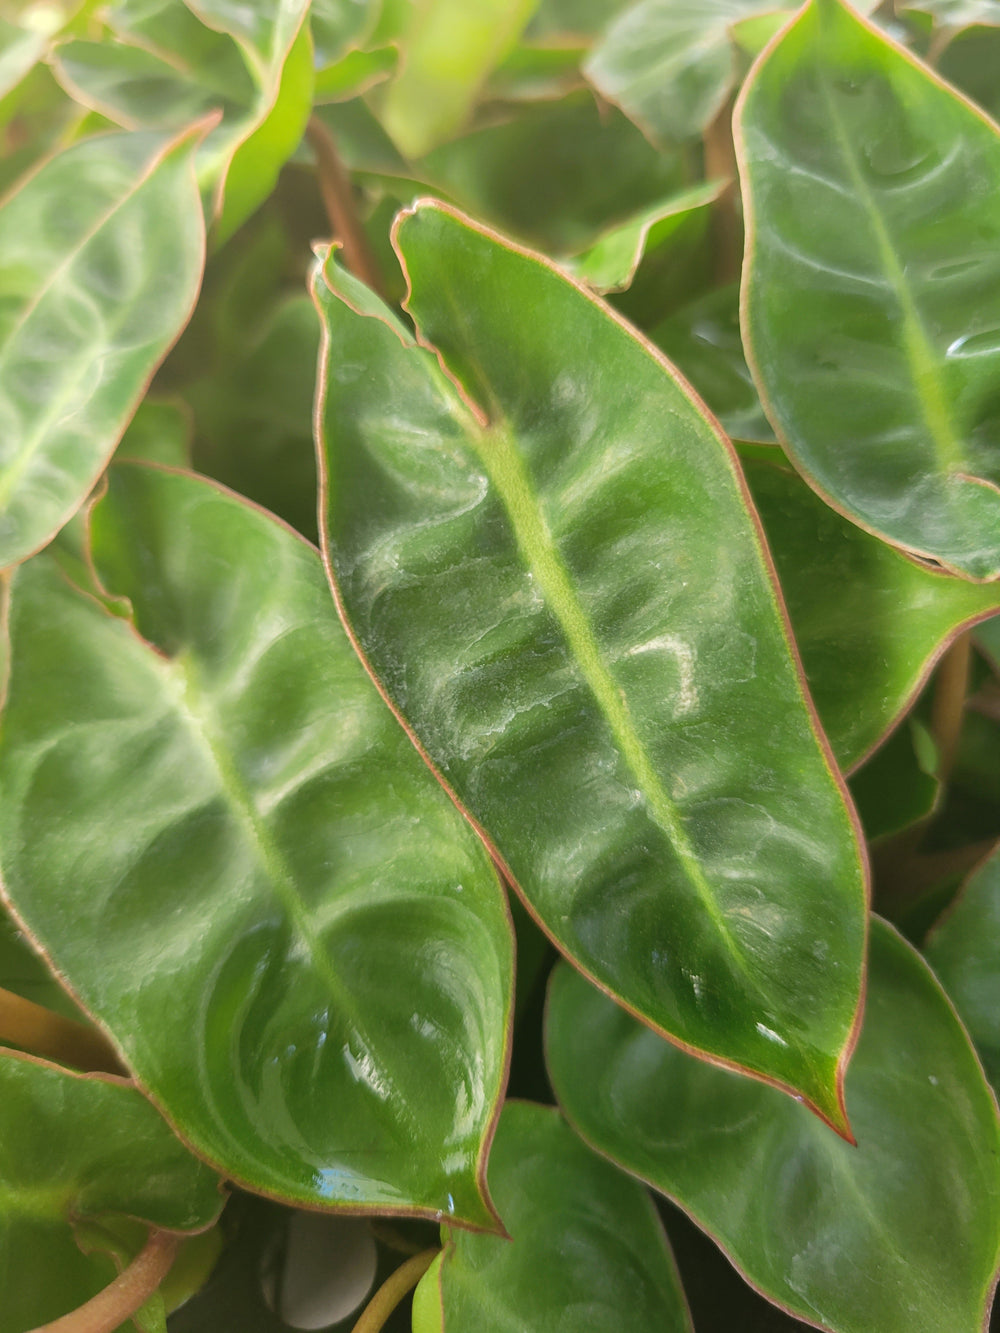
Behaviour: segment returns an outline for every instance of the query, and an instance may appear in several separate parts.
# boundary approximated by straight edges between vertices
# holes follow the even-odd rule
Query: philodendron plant
[[[988,1328],[1000,1260],[1000,136],[1000,6],[991,0],[811,0],[795,12],[774,0],[18,0],[0,10],[0,992],[0,1333],[278,1333],[294,1327],[425,1333],[719,1333],[817,1328],[833,1333],[973,1333]]]

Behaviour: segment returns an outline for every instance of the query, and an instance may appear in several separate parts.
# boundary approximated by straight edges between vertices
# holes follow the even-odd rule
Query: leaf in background
[[[16,562],[47,543],[82,502],[116,446],[155,369],[187,321],[198,292],[204,257],[204,228],[192,162],[198,134],[188,131],[172,142],[152,134],[114,134],[87,139],[44,164],[0,210],[0,567]]]
[[[994,1089],[1000,1096],[1000,853],[994,852],[970,877],[957,900],[931,932],[924,946],[925,955],[951,997],[975,1044]]]
[[[0,908],[0,987],[75,1021],[86,1022],[87,1018],[58,983],[16,923]]]
[[[490,1158],[489,1185],[514,1240],[473,1235],[444,1227],[445,1249],[421,1281],[414,1298],[413,1333],[456,1333],[476,1329],[544,1330],[583,1329],[590,1333],[692,1333],[691,1322],[672,1255],[655,1208],[646,1191],[583,1145],[554,1108],[512,1101],[504,1106]]]
[[[170,1231],[201,1230],[213,1224],[223,1204],[218,1177],[183,1147],[147,1100],[125,1082],[100,1076],[83,1076],[0,1050],[0,1289],[3,1293],[2,1328],[19,1333],[60,1317],[89,1299],[114,1279],[117,1270],[106,1254],[84,1255],[77,1242],[81,1224],[127,1216]]]
[[[274,512],[312,540],[316,539],[316,468],[312,434],[312,405],[319,348],[319,329],[314,307],[308,296],[294,297],[277,308],[260,333],[213,369],[212,373],[184,391],[193,410],[195,422],[194,462],[198,471],[213,477]]]
[[[744,457],[743,466],[771,548],[809,685],[832,748],[843,770],[859,766],[907,710],[945,647],[962,629],[1000,608],[1000,587],[968,583],[919,564],[855,526],[822,502],[789,468]]]
[[[4,97],[18,85],[43,55],[48,45],[48,37],[44,32],[26,28],[0,17],[0,98]]]
[[[641,263],[661,247],[669,244],[684,227],[693,220],[704,224],[710,206],[721,192],[725,182],[710,182],[692,188],[643,210],[640,214],[608,230],[585,250],[564,262],[568,270],[598,293],[619,292],[630,287]]]
[[[911,3],[903,3],[900,7],[903,13],[917,12],[931,15],[937,24],[947,28],[962,28],[975,24],[1000,24],[1000,0],[915,0]]]
[[[320,71],[340,60],[352,50],[364,48],[376,25],[382,7],[381,0],[312,0],[309,12],[309,20],[312,33],[316,68]]]
[[[996,128],[910,56],[835,0],[813,0],[760,59],[744,89],[734,122],[748,225],[744,305],[744,345],[769,416],[798,467],[820,494],[867,529],[911,551],[926,555],[971,578],[1000,576],[1000,455],[996,443],[1000,404],[996,386],[1000,365],[1000,141]]]
[[[314,103],[321,104],[341,101],[359,96],[392,75],[399,63],[399,49],[391,45],[367,51],[350,51],[340,60],[316,72],[314,92]]]
[[[132,599],[134,626],[69,587],[45,556],[20,568],[11,579],[11,673],[0,748],[0,859],[4,888],[26,926],[122,1051],[136,1077],[198,1152],[248,1188],[317,1207],[444,1214],[488,1228],[494,1220],[481,1189],[485,1150],[505,1074],[512,960],[507,914],[488,861],[375,692],[337,622],[318,554],[274,520],[201,479],[138,465],[112,468],[109,493],[91,513],[95,563],[109,590]]]
[[[540,0],[527,31],[527,36],[532,39],[558,38],[568,34],[583,38],[593,37],[627,6],[630,0]]]
[[[926,820],[935,811],[942,792],[942,785],[935,775],[937,763],[926,765],[920,751],[929,747],[935,762],[937,758],[933,741],[926,732],[920,736],[921,722],[912,716],[895,729],[871,758],[852,776],[849,786],[861,819],[867,841],[871,844],[882,838],[890,837]]]
[[[401,40],[402,59],[400,71],[388,89],[380,110],[381,122],[404,155],[409,158],[420,156],[461,129],[467,120],[479,88],[489,74],[513,48],[539,0],[478,0],[474,5],[465,0],[416,0],[407,30]]]
[[[556,44],[536,43],[524,41],[513,49],[503,62],[497,66],[486,85],[483,94],[484,100],[528,102],[562,97],[584,84],[580,66],[587,49],[585,45],[570,42]]]
[[[1000,614],[982,622],[976,627],[975,638],[980,648],[985,654],[996,672],[1000,673]]]
[[[116,461],[132,460],[158,463],[181,468],[190,466],[192,425],[190,408],[181,399],[161,399],[148,397],[140,404],[115,453]]]
[[[997,78],[997,71],[1000,66],[1000,26],[1000,3],[995,6],[997,16],[992,24],[971,26],[958,31],[943,50],[937,61],[938,72],[978,104],[995,120],[1000,118],[1000,82]]]
[[[567,955],[647,1021],[700,1052],[794,1089],[843,1129],[838,1084],[856,1016],[866,921],[865,890],[854,825],[807,706],[762,544],[731,451],[653,350],[552,264],[504,243],[441,205],[425,204],[404,215],[396,239],[412,288],[408,309],[463,391],[365,288],[329,263],[313,284],[326,328],[320,409],[321,531],[347,619],[384,687],[472,818],[485,832],[548,934]]]
[[[718,1242],[743,1275],[774,1302],[821,1328],[847,1333],[980,1333],[991,1301],[1000,1253],[1000,1134],[996,1106],[964,1029],[922,959],[885,923],[874,917],[864,1026],[847,1075],[847,1104],[859,1144],[855,1149],[772,1089],[691,1059],[636,1023],[563,964],[554,973],[550,989],[546,1039],[550,1074],[561,1105],[574,1126],[595,1147],[672,1198]]]
[[[572,253],[591,245],[606,228],[684,188],[686,182],[680,158],[655,151],[636,128],[614,108],[598,109],[590,92],[580,92],[554,103],[529,105],[499,124],[485,126],[431,152],[413,169],[434,188],[441,187],[464,207],[554,253]]]
[[[734,284],[708,293],[656,325],[649,334],[650,338],[678,367],[702,397],[731,439],[774,444],[774,433],[763,412],[757,392],[744,357],[739,325],[739,288]]]

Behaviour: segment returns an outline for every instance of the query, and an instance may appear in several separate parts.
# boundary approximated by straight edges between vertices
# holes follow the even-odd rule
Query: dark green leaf
[[[946,998],[915,951],[878,918],[873,921],[865,1022],[847,1077],[847,1104],[859,1146],[849,1145],[776,1091],[689,1058],[643,1028],[563,964],[552,977],[547,1028],[549,1067],[559,1101],[587,1141],[679,1203],[715,1239],[749,1280],[774,1301],[821,1328],[846,1333],[978,1333],[988,1312],[1000,1255],[1000,1134],[996,1106],[970,1043]]]
[[[866,917],[864,882],[851,815],[807,707],[764,553],[730,450],[653,349],[554,267],[431,203],[404,216],[396,238],[413,288],[408,305],[426,342],[437,348],[462,391],[366,290],[329,263],[314,285],[326,326],[321,465],[325,470],[324,539],[345,612],[374,670],[471,816],[487,833],[540,922],[559,947],[626,1004],[680,1042],[793,1088],[842,1127],[838,1083],[856,1015]]]
[[[95,561],[109,589],[132,599],[133,624],[72,589],[44,556],[20,568],[11,582],[11,673],[0,752],[0,858],[5,892],[88,1010],[99,1017],[140,1081],[195,1148],[232,1178],[257,1190],[311,1205],[450,1215],[488,1228],[493,1220],[480,1185],[486,1146],[505,1072],[512,946],[504,906],[487,860],[374,691],[336,620],[317,552],[273,520],[199,478],[123,464],[91,516]]]
[[[869,530],[972,578],[1000,576],[1000,454],[996,443],[1000,404],[996,388],[1000,355],[1000,139],[997,128],[906,53],[836,0],[813,0],[760,60],[742,95],[735,124],[748,226],[744,343],[769,416],[799,469],[828,501]]]
[[[490,1160],[489,1184],[514,1239],[474,1236],[444,1227],[445,1250],[421,1281],[414,1299],[413,1333],[463,1333],[475,1329],[527,1333],[563,1328],[599,1333],[691,1333],[691,1324],[672,1256],[655,1209],[645,1190],[587,1149],[552,1108],[509,1101],[501,1117]]]
[[[0,566],[12,564],[44,545],[79,506],[108,460],[156,367],[188,319],[200,282],[204,251],[202,213],[191,162],[196,140],[190,132],[170,144],[154,134],[112,134],[84,141],[46,163],[0,209],[0,500]]]

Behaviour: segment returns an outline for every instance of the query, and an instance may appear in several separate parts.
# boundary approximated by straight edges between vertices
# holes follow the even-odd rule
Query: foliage
[[[277,1333],[294,1326],[453,1333],[506,1329],[970,1333],[988,1327],[1000,1260],[1000,543],[1000,134],[992,69],[1000,12],[994,3],[809,1],[796,13],[752,0],[522,0],[469,6],[452,0],[37,0],[0,9],[0,577],[4,596],[0,656],[0,1333],[26,1333],[66,1314],[62,1329]]]

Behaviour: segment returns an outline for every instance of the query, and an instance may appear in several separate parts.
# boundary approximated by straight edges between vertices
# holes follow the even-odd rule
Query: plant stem
[[[966,632],[957,638],[941,659],[938,669],[931,711],[931,729],[938,751],[938,778],[943,783],[948,780],[956,756],[964,713],[971,660],[971,634]]]
[[[381,273],[356,209],[351,181],[339,155],[333,135],[315,114],[307,123],[306,136],[315,153],[321,194],[334,237],[341,243],[347,268],[380,295],[385,295]]]
[[[131,1263],[111,1284],[73,1312],[35,1329],[30,1333],[111,1333],[133,1315],[157,1290],[172,1266],[181,1237],[160,1231],[152,1231],[145,1246]]]
[[[97,1071],[127,1075],[115,1051],[100,1033],[74,1020],[67,1018],[7,990],[0,988],[0,1044],[11,1044],[29,1053],[87,1072]]]
[[[352,1333],[380,1333],[386,1321],[410,1290],[414,1288],[440,1252],[436,1247],[419,1253],[396,1269],[377,1291],[354,1326]]]
[[[732,130],[733,103],[728,99],[704,132],[704,170],[706,179],[726,178],[729,182],[713,205],[712,214],[713,267],[715,281],[719,284],[732,282],[739,278],[742,264],[741,230],[736,207],[736,164]]]

